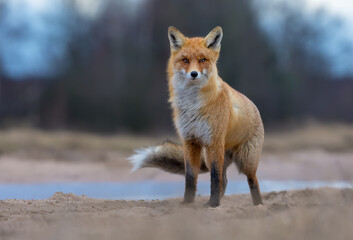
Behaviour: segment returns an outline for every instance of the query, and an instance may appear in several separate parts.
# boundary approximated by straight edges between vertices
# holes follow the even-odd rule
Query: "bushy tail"
[[[169,141],[167,141],[160,145],[140,149],[135,151],[135,154],[129,158],[130,162],[134,165],[132,171],[142,168],[153,167],[161,169],[167,172],[178,174],[185,174],[185,168],[183,150],[182,146]],[[209,171],[205,164],[204,158],[201,156],[201,164],[200,173],[208,172]]]

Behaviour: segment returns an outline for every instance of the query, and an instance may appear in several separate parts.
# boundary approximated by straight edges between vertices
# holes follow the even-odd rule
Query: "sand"
[[[46,200],[10,200],[0,201],[0,238],[4,240],[9,239],[73,239],[77,240],[84,239],[196,239],[269,239],[274,240],[279,239],[352,239],[353,233],[353,189],[324,189],[275,192],[264,194],[264,205],[258,206],[252,206],[249,195],[239,195],[227,196],[222,199],[221,206],[213,209],[204,207],[207,197],[197,197],[196,202],[190,205],[180,205],[181,199],[170,199],[162,201],[136,201],[100,200],[69,194],[58,193]]]

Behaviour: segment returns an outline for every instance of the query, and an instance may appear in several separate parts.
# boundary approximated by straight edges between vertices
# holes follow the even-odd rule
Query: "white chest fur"
[[[194,80],[180,79],[174,77],[172,80],[174,91],[174,96],[172,104],[173,108],[177,110],[177,115],[175,124],[180,135],[185,139],[196,139],[204,144],[210,144],[212,136],[212,132],[209,124],[207,120],[201,114],[201,109],[203,106],[203,104],[199,94],[202,84],[199,82],[190,82]]]

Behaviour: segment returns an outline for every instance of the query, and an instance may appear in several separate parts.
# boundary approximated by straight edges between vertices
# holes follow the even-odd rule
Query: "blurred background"
[[[172,25],[178,28],[187,36],[204,36],[216,26],[222,26],[224,33],[221,53],[218,65],[220,76],[233,87],[246,95],[258,106],[264,121],[266,133],[264,149],[258,175],[260,179],[277,180],[340,180],[347,181],[353,179],[353,15],[353,3],[343,0],[330,1],[326,0],[238,0],[230,1],[196,0],[192,1],[134,0],[0,0],[0,183],[27,182],[68,182],[87,181],[100,182],[113,181],[178,180],[182,189],[183,177],[164,173],[155,169],[144,169],[130,175],[131,166],[126,159],[134,149],[159,143],[167,138],[177,141],[171,119],[171,112],[168,102],[166,67],[169,55],[168,26]],[[231,180],[244,180],[232,166]],[[206,173],[202,179],[209,184],[209,177]]]
[[[301,123],[313,118],[320,122],[353,122],[353,16],[353,4],[348,1],[308,0],[293,1],[285,0],[247,0],[225,1],[198,0],[192,1],[134,0],[0,0],[0,128],[22,125],[45,129],[68,129],[108,133],[130,132],[137,133],[169,133],[174,131],[171,120],[167,89],[166,66],[169,53],[169,43],[167,37],[167,26],[174,25],[188,36],[205,36],[214,26],[221,25],[224,31],[221,54],[218,65],[220,76],[233,87],[248,96],[258,106],[267,129],[287,123]]]
[[[233,239],[236,235],[248,239],[351,239],[353,214],[353,0],[348,0],[75,0],[0,0],[0,239],[96,239],[99,235],[106,239],[116,239],[116,235],[126,239],[184,239],[188,236],[205,239]],[[250,98],[259,108],[265,127],[265,142],[257,174],[265,205],[257,209],[252,206],[245,175],[240,175],[234,165],[229,167],[227,195],[243,193],[248,195],[226,196],[216,211],[204,211],[202,206],[208,197],[197,197],[197,205],[186,209],[178,207],[184,192],[184,176],[165,173],[157,169],[142,169],[131,173],[131,165],[127,159],[135,149],[160,143],[167,138],[177,141],[171,118],[166,75],[166,68],[169,52],[167,29],[171,24],[188,36],[205,36],[216,26],[222,26],[224,34],[218,66],[220,76],[230,85]],[[210,174],[201,174],[198,179],[198,195],[210,195]],[[159,199],[179,198],[165,201],[105,201],[109,199]],[[288,190],[310,188],[296,193]],[[331,190],[327,187],[350,189]],[[310,190],[319,187],[327,188],[319,190]],[[39,202],[31,199],[48,199]]]

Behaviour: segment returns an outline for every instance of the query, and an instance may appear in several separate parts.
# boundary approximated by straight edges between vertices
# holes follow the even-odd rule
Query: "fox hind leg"
[[[256,175],[256,173],[255,173],[247,176],[247,179],[250,191],[252,198],[254,206],[255,205],[263,204],[260,192],[258,181]]]
[[[222,189],[221,196],[222,198],[225,194],[225,193],[227,186],[228,181],[227,178],[227,169],[230,165],[232,162],[231,158],[229,158],[226,154],[224,157],[223,171],[222,174]]]
[[[258,180],[256,174],[258,164],[260,159],[262,144],[257,144],[256,145],[257,141],[250,141],[244,145],[236,152],[231,155],[240,173],[244,173],[247,177],[247,179],[250,191],[252,198],[254,206],[255,205],[263,204],[260,191]]]
[[[226,170],[227,169],[223,168],[222,179],[222,184],[221,199],[225,194],[225,193],[228,181],[227,179]]]

